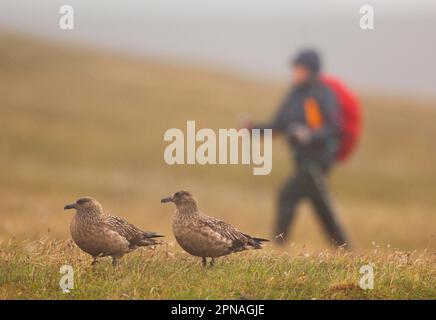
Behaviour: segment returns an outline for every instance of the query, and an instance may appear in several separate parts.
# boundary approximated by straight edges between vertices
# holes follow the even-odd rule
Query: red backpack
[[[321,81],[325,84],[336,94],[341,110],[341,145],[337,157],[338,161],[344,161],[349,157],[357,144],[361,133],[362,123],[362,117],[360,104],[356,95],[339,80],[331,76],[322,75]]]

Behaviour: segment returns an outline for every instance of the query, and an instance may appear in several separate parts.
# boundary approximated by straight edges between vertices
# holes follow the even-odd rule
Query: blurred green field
[[[4,33],[0,39],[0,238],[37,239],[48,234],[59,239],[67,239],[71,212],[63,212],[63,206],[81,196],[89,195],[99,200],[109,212],[120,215],[141,227],[166,234],[169,242],[173,241],[170,225],[173,208],[159,204],[161,198],[181,189],[189,190],[197,196],[201,209],[208,214],[224,219],[246,232],[270,238],[274,218],[275,192],[291,169],[287,147],[281,139],[274,140],[273,170],[270,176],[252,176],[252,166],[169,166],[163,162],[164,130],[174,127],[185,129],[186,120],[196,120],[197,127],[228,128],[238,126],[238,115],[249,112],[256,119],[267,119],[272,115],[286,88],[281,84],[250,80],[214,71],[167,64],[152,60],[123,57],[39,41]],[[337,168],[331,179],[343,222],[357,249],[368,249],[378,245],[407,250],[417,249],[435,252],[436,210],[436,125],[436,103],[371,96],[364,95],[362,99],[365,119],[365,131],[360,147],[351,161]],[[327,244],[310,209],[304,205],[297,219],[292,241],[310,250],[327,248]]]

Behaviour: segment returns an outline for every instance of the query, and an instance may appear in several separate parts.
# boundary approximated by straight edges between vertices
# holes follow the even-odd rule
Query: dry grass
[[[160,198],[180,189],[190,190],[197,196],[204,211],[233,223],[245,231],[262,236],[270,236],[274,215],[275,192],[289,171],[290,161],[286,145],[279,139],[274,142],[274,163],[272,175],[255,178],[249,166],[167,166],[163,160],[163,133],[170,127],[184,128],[187,120],[196,120],[198,127],[225,128],[237,126],[238,114],[249,112],[257,119],[266,119],[272,114],[285,89],[282,85],[252,81],[214,72],[163,64],[155,61],[130,59],[44,43],[12,35],[0,35],[0,239],[39,239],[49,233],[57,239],[67,239],[70,214],[62,211],[63,206],[81,196],[90,195],[96,198],[111,212],[122,216],[141,227],[167,234],[172,242],[170,223],[172,209],[159,205]],[[344,224],[358,249],[373,249],[373,242],[401,250],[436,250],[435,232],[436,220],[436,171],[433,166],[436,156],[436,107],[434,103],[364,96],[365,133],[360,147],[353,160],[337,169],[332,180]],[[238,257],[233,257],[212,277],[221,277],[226,271],[246,270],[251,264],[265,269],[262,276],[276,276],[274,266],[258,265],[263,261],[278,261],[277,270],[285,271],[291,266],[303,272],[311,260],[291,260],[268,252],[247,255],[249,261],[238,268]],[[310,253],[327,247],[315,218],[304,205],[295,227],[293,240]],[[20,290],[30,296],[30,291],[22,287],[43,268],[31,260],[20,275],[2,270],[2,297],[17,297]],[[132,269],[145,268],[150,272],[157,268],[142,255],[157,255],[167,269],[165,276],[179,269],[169,263],[172,259],[162,249],[154,253],[143,253],[130,256],[125,263],[132,263]],[[50,242],[48,260],[53,259],[49,272],[55,273],[37,281],[50,281],[52,289],[56,284],[58,265],[73,253],[64,252],[65,242]],[[291,294],[286,290],[260,293],[255,297],[322,297],[323,291],[304,291]],[[160,287],[161,293],[151,294],[149,285],[134,297],[180,297],[173,291],[189,285],[185,281],[174,289]],[[191,297],[217,297],[214,289],[194,288]],[[11,263],[25,262],[25,254],[2,251],[2,256],[15,255],[10,262],[0,262],[11,268]],[[191,281],[210,281],[196,270]],[[326,285],[333,285],[329,290],[337,291],[334,284],[348,281],[337,277]],[[108,293],[107,297],[123,297],[114,286]],[[188,259],[179,270],[186,273],[193,262]],[[238,297],[238,292],[232,293],[225,287],[226,297]],[[84,257],[72,249],[75,259],[82,261]],[[120,282],[127,269],[116,275]],[[53,290],[46,297],[60,297]],[[82,290],[78,297],[90,297]],[[176,258],[184,255],[175,249]],[[255,291],[240,291],[249,296]],[[129,281],[139,276],[135,271]],[[55,255],[51,246],[59,248]],[[339,292],[354,291],[352,287]]]
[[[91,258],[84,254],[70,241],[43,238],[38,240],[20,242],[11,240],[0,245],[0,299],[190,299],[436,299],[436,274],[434,269],[435,257],[424,253],[374,249],[364,254],[322,251],[308,253],[299,247],[300,254],[274,253],[269,250],[265,251],[248,252],[219,259],[214,269],[203,269],[199,259],[191,257],[177,249],[171,244],[160,248],[139,250],[125,256],[117,269],[113,270],[109,259],[102,259],[94,270],[90,265]],[[65,264],[72,265],[74,269],[74,289],[68,294],[63,293],[58,285],[61,275],[58,269]],[[358,284],[361,275],[359,271],[360,267],[369,263],[374,264],[374,290],[362,290]]]

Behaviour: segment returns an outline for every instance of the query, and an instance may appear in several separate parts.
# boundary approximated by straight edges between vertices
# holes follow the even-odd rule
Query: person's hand
[[[311,137],[311,133],[310,129],[306,126],[302,125],[294,125],[290,131],[290,137],[291,141],[300,145],[305,145],[309,144]]]

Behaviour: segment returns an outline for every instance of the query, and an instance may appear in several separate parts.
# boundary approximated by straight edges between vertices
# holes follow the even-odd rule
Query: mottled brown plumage
[[[89,254],[93,257],[93,264],[95,264],[97,257],[111,256],[114,267],[119,259],[126,253],[132,251],[141,246],[146,246],[155,245],[161,243],[154,239],[162,236],[152,232],[147,232],[143,231],[119,217],[105,214],[100,203],[94,199],[89,197],[79,198],[74,204],[66,205],[64,209],[77,209],[76,213],[71,222],[70,227],[71,236],[79,248]]]
[[[177,241],[183,249],[192,255],[202,257],[203,266],[206,266],[206,257],[212,258],[210,264],[213,267],[214,258],[249,249],[261,249],[261,243],[268,240],[259,238],[255,238],[241,232],[232,226],[223,221],[204,215],[199,211],[196,199],[188,191],[180,191],[169,197],[161,200],[162,203],[171,202],[175,203],[176,207],[175,215],[173,221],[173,231]]]

